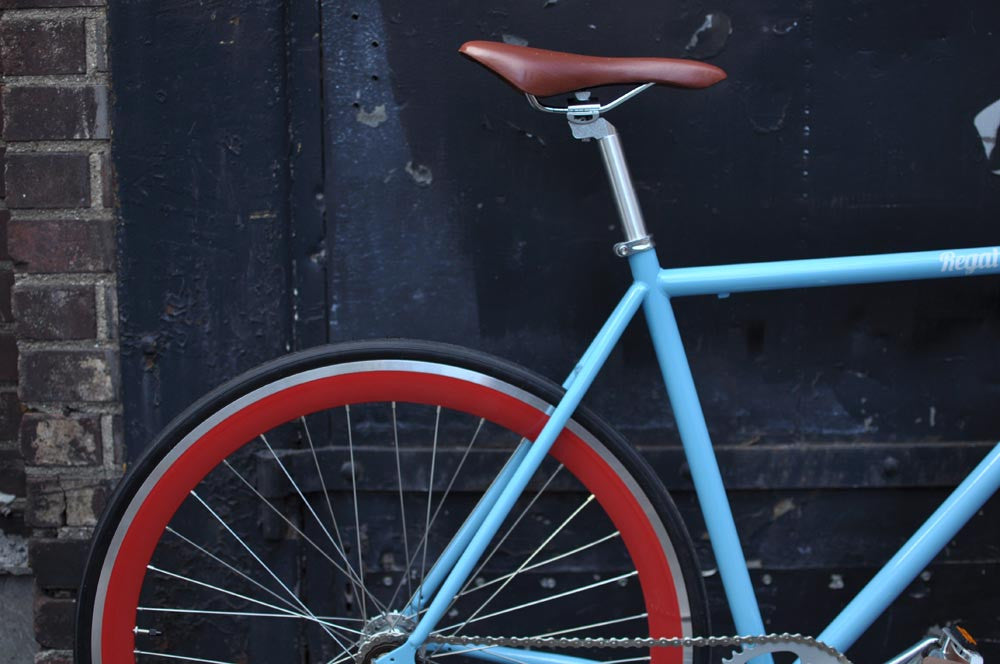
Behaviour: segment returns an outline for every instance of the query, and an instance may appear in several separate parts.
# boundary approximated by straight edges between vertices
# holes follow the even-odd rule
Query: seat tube
[[[617,131],[605,119],[593,119],[586,122],[587,131],[577,127],[571,117],[570,124],[576,138],[597,138],[622,222],[625,241],[615,246],[616,254],[628,258],[636,282],[647,285],[649,290],[643,302],[643,308],[691,473],[737,632],[741,635],[761,635],[766,633],[730,507],[669,297],[657,284],[661,268],[651,238],[647,233]],[[769,654],[754,659],[761,664],[774,664]]]
[[[652,288],[644,302],[644,312],[693,481],[737,632],[740,636],[765,634],[763,623],[730,507],[670,300],[663,290]],[[654,248],[630,255],[629,260],[636,281],[653,284],[659,273],[660,267]],[[763,656],[757,660],[770,663],[770,659]]]
[[[628,258],[636,282],[647,284],[650,289],[643,305],[645,315],[700,504],[737,632],[744,635],[764,634],[764,627],[714,452],[669,298],[658,286],[660,266],[653,244],[646,230],[617,131],[603,119],[592,122],[591,137],[597,138],[622,222],[625,241],[615,246],[616,254]],[[772,664],[771,657],[758,658],[765,664]],[[574,136],[581,137],[578,132],[574,127]]]

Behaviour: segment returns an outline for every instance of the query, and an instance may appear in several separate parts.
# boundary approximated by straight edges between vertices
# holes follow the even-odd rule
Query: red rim
[[[493,388],[457,378],[427,373],[400,371],[367,371],[318,379],[285,388],[252,403],[223,420],[190,446],[163,474],[139,507],[121,542],[108,583],[103,609],[95,603],[95,620],[103,614],[101,633],[101,661],[107,664],[133,664],[134,630],[136,609],[146,569],[158,541],[176,510],[200,481],[226,457],[259,434],[298,417],[329,408],[372,401],[392,401],[436,405],[482,417],[524,437],[535,438],[545,421],[545,415],[534,407]],[[683,634],[675,581],[666,556],[645,511],[617,473],[596,452],[572,432],[565,430],[552,448],[552,455],[567,467],[596,498],[618,529],[636,568],[649,617],[651,636],[678,636]],[[681,664],[682,649],[653,649],[653,664]]]

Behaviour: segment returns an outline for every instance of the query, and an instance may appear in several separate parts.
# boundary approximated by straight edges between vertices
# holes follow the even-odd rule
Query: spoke
[[[146,569],[156,573],[202,587],[227,595],[283,613],[290,616],[316,622],[321,622],[318,618],[297,612],[288,610],[270,603],[257,599],[202,581],[180,574],[168,571],[149,564]]]
[[[206,615],[218,615],[248,617],[258,617],[284,619],[301,619],[312,621],[310,617],[303,614],[277,613],[238,611],[232,611],[154,607],[147,607],[139,606],[136,611],[160,613],[172,613]],[[326,619],[317,617],[317,621],[328,626],[357,635],[363,635],[363,632],[332,623]]]
[[[487,588],[506,579],[510,578],[519,573],[533,570],[547,565],[603,543],[619,536],[620,532],[616,531],[615,532],[566,552],[557,555],[515,571],[490,580],[456,595],[456,598]]]
[[[434,633],[440,633],[446,630],[455,630],[452,635],[468,623],[475,622],[506,614],[526,608],[569,596],[599,587],[624,580],[637,575],[638,571],[632,571],[615,577],[578,587],[574,589],[514,606],[467,620],[465,622],[438,629]]]
[[[295,605],[288,600],[271,589],[265,586],[251,577],[210,552],[167,525],[166,531],[174,535],[238,575],[271,595],[291,608],[296,609]]]
[[[435,468],[441,406],[437,406],[436,410],[435,425],[432,444],[432,452],[426,509],[425,526],[423,538],[423,555],[421,569],[421,593],[423,588],[426,572],[426,563],[429,544],[429,536],[432,496]]]
[[[495,645],[482,645],[478,646],[472,646],[458,650],[452,650],[441,652],[435,652],[431,657],[435,659],[449,656],[465,654],[465,653],[485,650],[498,647]]]
[[[267,448],[290,483],[304,505],[316,521],[331,544],[344,560],[345,564],[349,570],[353,572],[349,561],[344,550],[339,547],[308,501],[306,499],[302,491],[263,434],[262,433],[259,437]],[[357,575],[349,575],[353,587],[357,589],[354,579]],[[363,617],[366,618],[364,611],[362,611]],[[360,597],[359,593],[355,594]],[[359,582],[363,583],[363,579]]]
[[[315,615],[311,611],[304,603],[251,548],[193,489],[190,493],[223,527],[254,559],[279,585],[308,616],[315,619]],[[346,647],[327,627],[317,620],[321,628],[346,651]]]
[[[405,512],[401,465],[397,422],[396,401],[391,404],[392,411],[393,433],[398,484],[402,534],[404,546],[404,554],[407,564],[403,575],[407,586],[407,594],[412,597],[413,593],[409,572],[409,561],[411,561],[410,553],[408,544],[407,523]],[[387,606],[392,606],[400,587],[398,585]],[[401,584],[404,579],[400,579]]]
[[[201,581],[179,574],[167,571],[148,564],[147,569],[151,571],[195,585],[203,587],[259,605],[281,612],[290,616],[317,623],[330,636],[350,658],[350,652],[336,636],[331,633],[324,622],[313,615],[306,615],[290,611],[281,607],[250,597]],[[336,628],[341,627],[337,625],[329,625]]]
[[[350,406],[345,404],[345,411],[347,426],[351,472],[353,504],[356,527],[356,538],[358,558],[358,571],[360,578],[360,583],[364,588],[364,569],[362,557],[360,520],[359,516],[357,494],[357,476],[354,455],[353,437],[350,416]],[[361,602],[362,612],[363,619],[367,620],[366,603],[365,595],[363,594],[358,598]]]
[[[560,463],[545,482],[534,495],[525,507],[521,511],[518,516],[504,534],[493,546],[489,552],[482,560],[477,568],[470,576],[459,592],[448,607],[450,609],[454,604],[459,596],[465,594],[488,563],[531,509],[538,499],[564,467]]]
[[[497,648],[499,646],[493,645],[485,645],[471,647],[460,650],[442,652],[434,653],[430,658],[435,659],[447,656]],[[490,653],[490,657],[494,657],[519,664],[525,664],[524,660],[517,659],[511,656],[494,651]]]
[[[589,494],[582,504],[575,509],[521,564],[513,573],[509,574],[507,579],[465,620],[452,634],[456,634],[467,624],[474,621],[477,615],[479,615],[485,608],[517,575],[524,571],[527,566],[561,531],[584,509],[596,498],[593,494]]]
[[[347,655],[343,655],[337,658],[328,661],[326,664],[341,664],[344,662],[350,661],[356,657],[353,655],[349,654]]]
[[[141,655],[165,658],[185,661],[205,663],[206,664],[233,664],[233,663],[201,658],[163,653],[158,653],[136,649],[132,652],[137,655]]]
[[[305,417],[300,418],[313,459],[318,477],[319,477],[325,500],[337,540],[334,547],[344,560],[345,564],[350,567],[345,551],[346,551],[338,523],[333,510],[330,496],[314,445]],[[353,587],[355,596],[359,595],[360,591],[352,576],[350,580]],[[326,533],[328,537],[330,533]],[[326,532],[325,528],[322,529]]]
[[[309,544],[336,569],[347,577],[356,579],[356,575],[352,577],[353,571],[348,564],[347,570],[336,561],[321,547],[317,544],[294,523],[277,507],[265,497],[234,467],[226,460],[222,461],[242,482],[251,491],[280,518],[300,537]]]
[[[454,471],[430,519],[429,526],[433,527],[458,476],[485,422],[485,418],[481,418]],[[400,582],[394,592],[389,604],[391,606],[402,586]],[[407,565],[405,576],[409,584],[409,572],[412,562],[411,558]],[[408,588],[410,600],[407,604],[410,604],[414,598],[412,588]],[[421,540],[421,544],[425,542],[428,534],[429,528],[428,528]]]

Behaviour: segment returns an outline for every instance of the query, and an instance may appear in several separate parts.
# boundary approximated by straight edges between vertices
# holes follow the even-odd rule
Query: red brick
[[[17,365],[18,361],[18,351],[15,338],[12,334],[0,334],[0,382],[16,382],[18,377]]]
[[[114,196],[116,189],[114,182],[115,173],[108,153],[103,153],[100,161],[101,169],[102,195],[102,206],[106,208],[110,208],[114,207]]]
[[[11,293],[14,281],[14,276],[12,271],[8,270],[0,270],[0,322],[5,323],[10,323],[13,319],[11,308]]]
[[[96,56],[94,66],[97,72],[109,72],[108,52],[107,22],[98,18],[95,23]]]
[[[25,479],[24,462],[20,455],[19,450],[9,449],[0,449],[0,492],[16,496],[25,496]]]
[[[0,392],[0,439],[11,440],[18,436],[19,427],[22,414],[20,402],[15,391],[11,391]]]
[[[55,417],[46,415],[29,413],[23,417],[20,429],[21,450],[25,461],[28,465],[49,466],[83,466],[100,464],[102,455],[102,436],[100,416]]]
[[[40,8],[86,7],[89,6],[102,6],[106,4],[106,0],[0,0],[0,9],[17,9]]]
[[[40,350],[23,352],[20,357],[19,366],[20,379],[19,387],[21,402],[102,402],[115,401],[117,397],[118,357],[114,351],[68,350]]]
[[[103,310],[97,312],[99,321],[102,317],[106,324],[105,331],[108,339],[118,339],[118,333],[117,296],[117,290],[112,286],[104,286],[103,291],[104,295],[103,299],[104,305]]]
[[[9,220],[11,216],[10,211],[6,209],[0,209],[0,261],[10,260],[7,237]],[[3,178],[0,178],[0,190],[2,190],[2,182]],[[0,196],[3,196],[2,191],[0,191]]]
[[[4,121],[4,138],[8,141],[75,139],[108,139],[108,127],[107,88],[103,86],[69,87],[31,87],[8,88],[3,94]]]
[[[36,640],[43,648],[72,648],[75,605],[75,599],[48,597],[44,595],[37,595],[35,605],[35,619],[34,623]]]
[[[90,191],[89,154],[80,153],[8,153],[5,158],[4,173],[7,204],[9,208],[66,208],[89,207]]]
[[[14,220],[9,221],[8,239],[11,258],[19,270],[37,273],[70,272],[107,272],[114,270],[114,258],[115,242],[112,222],[107,220],[93,221],[67,220]]]
[[[95,526],[100,515],[103,511],[110,493],[110,484],[106,480],[89,484],[66,488],[66,525],[71,526]]]
[[[73,652],[69,650],[43,650],[36,653],[34,659],[34,664],[74,664],[74,659]]]
[[[15,332],[20,339],[50,340],[95,339],[97,331],[95,290],[93,286],[29,286],[18,288],[13,297],[13,305],[16,317]]]
[[[8,76],[59,74],[81,74],[86,72],[86,38],[83,18],[60,19],[6,20],[0,24],[0,69]]]
[[[32,539],[28,545],[29,566],[34,571],[36,583],[40,588],[53,590],[64,589],[75,589],[78,585],[83,573],[83,568],[89,546],[89,540],[69,539]]]
[[[25,521],[28,526],[39,528],[57,528],[65,525],[66,503],[66,495],[59,478],[31,478],[26,481],[26,508]]]

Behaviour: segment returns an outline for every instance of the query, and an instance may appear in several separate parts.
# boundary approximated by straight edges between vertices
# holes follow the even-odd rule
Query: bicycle
[[[641,214],[617,132],[603,115],[656,84],[703,89],[726,78],[723,71],[706,63],[658,58],[597,58],[489,42],[467,42],[460,50],[524,93],[533,109],[566,117],[574,138],[598,143],[626,236],[613,250],[629,264],[634,280],[561,387],[516,365],[468,349],[427,342],[396,340],[347,343],[296,353],[256,368],[206,395],[166,427],[121,481],[96,529],[78,599],[76,657],[78,662],[180,661],[219,662],[273,659],[273,649],[287,647],[281,658],[342,664],[411,664],[457,656],[505,664],[668,663],[707,662],[710,646],[726,646],[731,662],[743,662],[786,650],[810,662],[847,662],[842,654],[1000,486],[1000,444],[996,445],[938,510],[817,638],[766,634],[671,304],[672,297],[1000,273],[1000,247],[663,269]],[[739,637],[711,637],[704,588],[690,537],[663,485],[625,440],[579,402],[638,309],[644,312]],[[900,664],[931,655],[969,663],[981,661],[961,630],[921,639],[891,661]],[[588,89],[611,84],[635,84],[634,88],[605,105],[590,99]],[[608,646],[641,650],[636,656],[607,658]],[[567,106],[548,106],[539,99],[573,93]]]

